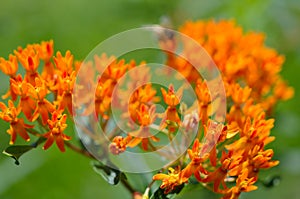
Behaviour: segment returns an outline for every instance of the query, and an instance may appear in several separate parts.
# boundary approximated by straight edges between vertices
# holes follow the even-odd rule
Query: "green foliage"
[[[126,177],[125,174],[118,170],[107,166],[103,164],[100,162],[94,162],[92,163],[94,171],[98,174],[108,183],[112,185],[116,185],[121,181],[119,180],[125,179],[126,181]]]
[[[3,151],[3,155],[4,154],[14,159],[15,160],[15,164],[18,165],[20,164],[19,159],[23,154],[29,151],[34,148],[34,146],[24,145],[13,145],[15,146],[10,146],[5,150]]]
[[[7,147],[3,152],[3,154],[8,156],[14,159],[15,160],[15,164],[18,165],[20,164],[19,159],[21,156],[34,148],[38,147],[37,146],[45,141],[45,138],[41,137],[37,140],[37,141],[30,145],[16,145]],[[32,128],[31,131],[34,131]]]

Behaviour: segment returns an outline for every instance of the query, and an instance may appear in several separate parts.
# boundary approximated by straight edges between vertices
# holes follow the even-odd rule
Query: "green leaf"
[[[47,138],[41,137],[35,142],[34,142],[30,145],[18,145],[10,146],[3,151],[2,153],[14,159],[15,160],[15,164],[18,165],[20,164],[19,159],[23,154],[29,151],[34,148],[36,148],[39,144],[43,143],[46,139]]]
[[[93,164],[93,168],[95,172],[101,176],[105,181],[112,185],[117,185],[120,181],[122,179],[126,179],[126,178],[125,174],[118,170],[107,166],[103,164],[100,162],[94,162]]]
[[[25,145],[16,145],[14,146],[10,146],[3,151],[3,155],[4,154],[14,159],[15,160],[15,164],[18,165],[20,164],[19,159],[23,154],[29,151],[34,148],[35,148],[35,146]]]

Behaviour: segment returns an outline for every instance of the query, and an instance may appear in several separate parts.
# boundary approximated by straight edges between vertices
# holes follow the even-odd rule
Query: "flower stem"
[[[65,142],[65,145],[72,150],[85,156],[94,160],[96,159],[93,155],[84,149],[82,149],[74,145],[69,142]],[[126,179],[122,178],[121,181],[121,182],[126,189],[132,194],[134,194],[136,191],[134,189],[129,183]]]
[[[95,160],[95,157],[90,153],[86,150],[78,147],[74,145],[69,142],[65,142],[65,145],[72,150],[85,156],[94,160]]]
[[[126,179],[122,178],[121,181],[121,182],[126,189],[132,194],[134,194],[136,191],[134,189],[129,183]]]

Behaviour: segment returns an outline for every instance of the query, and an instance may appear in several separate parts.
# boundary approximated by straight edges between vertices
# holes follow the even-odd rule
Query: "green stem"
[[[65,142],[65,145],[72,150],[85,156],[94,160],[95,160],[95,157],[90,153],[86,150],[78,147],[74,145],[69,142]]]
[[[74,145],[69,142],[65,142],[65,145],[69,148],[75,152],[80,153],[80,154],[85,156],[86,157],[90,158],[94,160],[96,160],[96,158],[90,153],[84,149],[78,147]],[[121,179],[121,182],[126,189],[132,194],[136,192],[134,189],[129,183],[126,179]]]
[[[134,189],[129,183],[126,179],[122,178],[121,181],[121,182],[126,189],[132,194],[136,192]]]
[[[43,135],[39,133],[35,130],[30,128],[25,129],[28,130],[26,131],[33,135],[37,137],[41,137]]]

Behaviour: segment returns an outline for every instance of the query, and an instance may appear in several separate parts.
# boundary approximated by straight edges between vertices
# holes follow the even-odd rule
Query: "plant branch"
[[[90,153],[86,150],[78,147],[74,145],[69,142],[65,142],[65,145],[72,150],[85,156],[94,160],[95,160],[95,157]]]
[[[126,189],[132,194],[134,194],[136,191],[134,189],[129,183],[126,179],[122,178],[121,181],[121,182]]]

